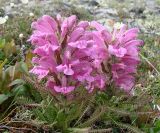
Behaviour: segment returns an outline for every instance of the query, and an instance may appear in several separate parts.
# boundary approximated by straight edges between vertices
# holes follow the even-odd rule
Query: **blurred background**
[[[86,19],[90,20],[95,19],[107,25],[112,23],[112,21],[118,21],[126,23],[131,27],[135,26],[140,28],[142,32],[146,33],[144,34],[150,34],[148,33],[159,35],[160,33],[160,0],[0,0],[0,17],[3,17],[7,15],[10,19],[16,16],[23,16],[28,15],[32,16],[33,14],[38,15],[46,14],[55,15],[58,13],[60,13],[64,15],[76,14],[80,19]]]

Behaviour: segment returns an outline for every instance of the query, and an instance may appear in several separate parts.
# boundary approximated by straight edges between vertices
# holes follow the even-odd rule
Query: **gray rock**
[[[91,0],[89,3],[90,6],[99,6],[99,3],[95,0]]]
[[[0,9],[0,17],[3,17],[5,14],[5,10],[4,9]]]

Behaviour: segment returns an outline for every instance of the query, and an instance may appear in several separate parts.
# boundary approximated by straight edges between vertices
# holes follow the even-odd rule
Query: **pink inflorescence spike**
[[[113,32],[109,32],[104,26],[95,21],[90,22],[86,21],[82,21],[78,22],[76,16],[74,15],[64,19],[58,14],[55,19],[47,15],[43,15],[40,19],[32,23],[33,34],[31,35],[29,40],[34,47],[33,53],[37,56],[32,59],[32,63],[34,63],[34,67],[29,71],[37,76],[39,80],[46,79],[46,86],[52,90],[57,93],[66,94],[70,93],[80,86],[84,86],[88,91],[90,93],[96,88],[100,90],[104,90],[107,83],[114,81],[115,85],[121,87],[126,91],[130,91],[134,84],[134,79],[133,75],[136,71],[136,67],[139,62],[138,53],[138,47],[142,44],[142,40],[137,40],[138,29],[134,28],[127,31],[126,25],[122,25],[120,29],[116,29],[114,28]],[[104,72],[102,68],[103,63],[107,65],[107,63],[110,64],[109,73]]]

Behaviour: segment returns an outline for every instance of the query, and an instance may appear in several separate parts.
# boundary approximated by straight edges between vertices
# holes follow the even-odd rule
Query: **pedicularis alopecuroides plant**
[[[32,59],[33,68],[30,71],[31,74],[36,75],[32,78],[24,76],[24,79],[40,92],[42,101],[38,104],[36,109],[33,109],[33,113],[37,119],[46,122],[56,129],[63,131],[67,131],[71,128],[81,128],[92,127],[98,120],[102,118],[105,120],[111,117],[109,112],[115,111],[118,109],[110,108],[110,103],[113,103],[114,90],[121,90],[131,95],[133,94],[135,78],[134,76],[136,72],[137,66],[140,61],[138,54],[139,54],[139,48],[143,43],[143,41],[137,39],[139,30],[136,28],[128,29],[125,24],[115,24],[112,31],[108,30],[102,25],[96,21],[78,21],[75,15],[73,15],[67,18],[63,18],[58,14],[55,19],[47,15],[43,15],[40,19],[32,23],[33,34],[30,37],[28,41],[33,45],[33,52],[35,56]]]
[[[73,15],[69,17],[64,19],[58,14],[55,19],[49,16],[45,15],[33,23],[32,24],[33,33],[29,40],[34,47],[33,53],[36,55],[32,60],[34,67],[29,72],[38,76],[39,81],[43,81],[46,87],[54,93],[52,94],[62,94],[74,98],[74,91],[79,88],[85,88],[90,93],[97,91],[107,90],[107,87],[112,84],[130,94],[131,94],[133,89],[135,80],[134,75],[136,73],[136,69],[139,62],[140,61],[138,55],[139,50],[139,46],[143,44],[143,41],[137,39],[138,33],[138,28],[133,28],[128,30],[126,24],[115,25],[112,32],[107,30],[104,26],[99,23],[95,21],[87,22],[89,21],[82,21],[78,22],[76,16]]]

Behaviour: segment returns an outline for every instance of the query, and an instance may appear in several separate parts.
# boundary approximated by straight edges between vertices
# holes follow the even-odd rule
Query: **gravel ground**
[[[63,15],[76,14],[79,18],[84,19],[94,19],[99,21],[107,25],[111,24],[113,21],[127,23],[130,27],[134,27],[135,26],[140,28],[142,33],[160,35],[160,0],[0,0],[0,15],[3,16],[7,15],[10,17],[28,15],[32,12],[37,14],[40,15],[46,14],[55,15],[58,13],[65,14]]]

